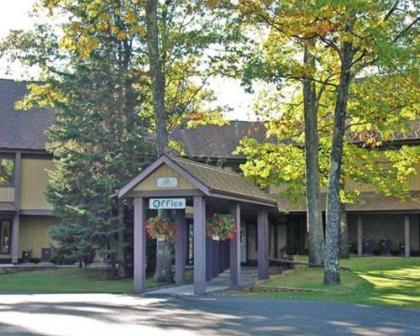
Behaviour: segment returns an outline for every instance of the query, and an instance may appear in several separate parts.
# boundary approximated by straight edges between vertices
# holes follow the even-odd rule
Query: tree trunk
[[[126,262],[124,250],[125,250],[125,238],[124,209],[124,205],[123,203],[120,199],[118,202],[118,216],[120,221],[121,227],[121,228],[118,233],[117,242],[117,251],[118,257],[117,255],[118,267],[118,272],[117,276],[122,278],[126,277],[127,273],[126,272]]]
[[[340,51],[341,57],[340,79],[337,91],[337,95],[334,114],[334,126],[330,156],[328,180],[328,188],[326,212],[326,245],[324,267],[324,284],[341,284],[339,269],[338,240],[340,215],[340,190],[341,170],[343,151],[343,146],[345,131],[345,126],[347,111],[347,106],[349,87],[352,79],[351,72],[353,53],[352,43],[348,42],[344,42]]]
[[[165,240],[161,240],[157,239],[156,256],[156,268],[154,278],[156,282],[169,283],[173,281],[172,263],[173,245],[171,241]]]
[[[348,258],[349,256],[348,235],[348,229],[347,214],[345,204],[341,203],[340,210],[340,217],[339,238],[339,257],[342,258]]]
[[[312,80],[306,78],[303,82],[304,110],[305,138],[306,174],[306,192],[307,214],[307,224],[309,239],[309,264],[314,265],[322,265],[323,261],[323,240],[324,235],[323,231],[321,207],[320,206],[320,184],[319,161],[318,154],[319,150],[318,127],[315,84]],[[315,60],[308,50],[308,47],[305,47],[304,60],[305,65],[309,65],[315,69]]]
[[[165,75],[163,71],[159,45],[159,35],[157,11],[158,0],[147,0],[145,8],[146,12],[147,43],[149,60],[154,112],[156,129],[156,153],[159,156],[168,151],[168,142],[167,119],[165,104]],[[168,282],[172,281],[172,250],[170,241],[158,241],[156,248],[156,259],[155,280],[161,282]]]
[[[158,156],[166,152],[168,148],[167,116],[165,106],[165,75],[163,71],[162,66],[159,44],[159,34],[157,12],[158,0],[147,0],[145,10],[146,8],[147,43],[150,69],[150,73],[153,99],[153,104],[156,129],[156,151]]]

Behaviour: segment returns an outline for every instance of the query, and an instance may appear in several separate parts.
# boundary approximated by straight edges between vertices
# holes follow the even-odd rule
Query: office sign
[[[185,209],[186,207],[186,199],[184,198],[153,198],[149,199],[149,208],[152,209]]]
[[[160,177],[156,179],[156,184],[158,188],[174,188],[178,186],[178,179],[175,177]]]

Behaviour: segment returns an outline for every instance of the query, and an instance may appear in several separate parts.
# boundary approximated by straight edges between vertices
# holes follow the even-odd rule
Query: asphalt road
[[[285,300],[257,299],[242,297],[211,296],[202,298],[188,297],[160,297],[101,294],[48,294],[14,295],[0,295],[0,335],[11,335],[98,336],[119,335],[123,336],[186,335],[327,335],[420,335],[420,311],[413,311],[371,306]]]

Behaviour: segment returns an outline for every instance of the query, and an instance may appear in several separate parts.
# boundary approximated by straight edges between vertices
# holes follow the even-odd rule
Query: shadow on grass
[[[373,285],[373,291],[370,292],[369,299],[374,303],[390,304],[391,305],[403,307],[415,307],[420,308],[420,267],[412,267],[410,268],[402,268],[385,271],[372,271],[359,274],[359,276]]]

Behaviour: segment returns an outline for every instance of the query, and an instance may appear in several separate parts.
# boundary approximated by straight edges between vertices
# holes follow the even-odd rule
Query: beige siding
[[[22,216],[20,223],[19,257],[20,259],[22,256],[22,251],[27,249],[32,248],[32,258],[41,258],[41,248],[47,248],[51,246],[51,240],[49,236],[48,231],[52,226],[58,223],[57,219],[52,217],[42,216]]]
[[[147,191],[168,190],[189,190],[196,189],[190,182],[171,168],[165,164],[157,169],[148,177],[136,186],[133,190],[136,191]],[[157,178],[161,177],[174,177],[178,179],[178,183],[177,187],[173,188],[161,188],[157,187]]]
[[[374,192],[377,190],[372,185],[355,183],[356,182],[346,179],[346,190],[357,190],[361,192]],[[416,174],[409,178],[409,189],[413,191],[420,191],[420,164],[416,164]],[[269,194],[276,194],[282,192],[286,190],[286,185],[279,186],[269,186]],[[320,191],[325,192],[327,191],[324,188]],[[381,164],[384,165],[384,163]]]
[[[48,170],[52,170],[53,164],[51,160],[43,159],[34,159],[24,158],[22,161],[21,181],[22,186],[21,197],[21,209],[39,209],[48,210],[53,209],[46,199],[45,194],[48,182]]]
[[[15,189],[12,187],[1,187],[0,185],[0,202],[14,202]]]
[[[414,176],[410,177],[409,181],[410,189],[413,190],[420,190],[420,162],[416,167],[416,173]]]

